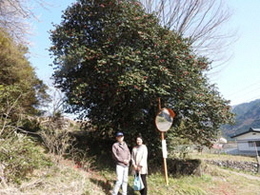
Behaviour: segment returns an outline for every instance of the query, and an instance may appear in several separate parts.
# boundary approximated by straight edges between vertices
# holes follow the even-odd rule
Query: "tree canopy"
[[[20,113],[35,114],[38,112],[37,108],[40,104],[41,100],[45,100],[49,97],[46,93],[47,86],[43,84],[43,82],[37,78],[34,69],[30,64],[26,56],[27,52],[27,48],[22,45],[15,43],[11,37],[0,28],[0,91],[0,101],[1,105],[0,108],[2,113],[6,113],[11,107],[13,109],[11,115],[20,114]]]
[[[172,109],[177,113],[172,130],[167,131],[177,136],[184,136],[197,143],[208,145],[216,137],[220,125],[231,121],[232,115],[227,101],[221,97],[214,85],[210,85],[204,73],[210,69],[210,61],[204,57],[196,55],[192,49],[189,40],[169,29],[161,26],[157,18],[152,14],[146,13],[141,4],[134,0],[94,0],[79,0],[64,11],[61,24],[55,25],[55,29],[50,33],[53,46],[49,49],[54,58],[54,72],[53,76],[56,86],[66,94],[67,112],[78,114],[80,119],[89,119],[96,128],[95,136],[99,138],[106,137],[112,137],[117,130],[124,131],[126,135],[132,136],[140,132],[147,140],[150,146],[158,142],[158,132],[153,121],[158,111],[158,98],[162,99],[162,107],[167,107]]]

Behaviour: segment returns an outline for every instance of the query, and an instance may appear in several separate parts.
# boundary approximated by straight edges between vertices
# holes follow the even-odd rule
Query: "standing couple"
[[[133,149],[131,155],[129,149],[127,145],[124,141],[124,135],[121,131],[116,134],[116,138],[117,142],[113,144],[112,149],[113,158],[115,159],[116,163],[116,168],[117,180],[114,187],[112,194],[113,195],[117,195],[120,188],[122,185],[122,195],[127,195],[128,175],[130,160],[132,163],[132,165],[135,172],[140,174],[144,185],[144,187],[140,192],[141,195],[147,195],[147,185],[146,178],[148,171],[148,166],[147,162],[148,152],[146,145],[143,144],[143,139],[141,136],[137,136],[136,139],[136,144],[137,144]]]

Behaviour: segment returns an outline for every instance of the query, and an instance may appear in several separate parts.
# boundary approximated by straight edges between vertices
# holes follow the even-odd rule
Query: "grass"
[[[196,152],[189,154],[189,157],[195,159],[197,158],[205,160],[223,160],[223,161],[227,160],[240,161],[257,162],[256,159],[256,157],[245,156],[233,155],[224,154],[210,153],[203,153],[199,154]]]
[[[0,195],[6,195],[12,194],[15,195],[67,195],[93,195],[107,195],[112,188],[116,177],[114,170],[105,169],[99,170],[90,170],[86,171],[78,168],[70,161],[62,161],[59,165],[55,165],[48,169],[43,169],[35,171],[29,181],[24,181],[20,186],[8,184],[8,186],[0,186]],[[202,166],[203,172],[202,176],[184,176],[179,178],[169,177],[169,184],[166,186],[165,178],[163,173],[156,173],[149,175],[147,179],[149,195],[260,195],[260,176],[253,176],[249,174],[243,174],[233,171],[224,169],[204,162]],[[194,155],[198,158],[205,159],[221,159],[248,160],[252,160],[252,158],[237,156],[210,154]],[[133,191],[132,187],[133,181],[133,176],[129,174],[129,180],[128,195],[137,195],[138,193]]]
[[[198,194],[199,195],[216,195],[225,194],[232,195],[230,194],[239,195],[255,195],[260,194],[260,176],[258,181],[250,178],[244,177],[244,175],[238,175],[233,172],[225,170],[215,166],[208,165],[204,173],[201,177],[193,176],[187,176],[179,178],[169,178],[169,184],[170,185],[166,186],[162,176],[158,174],[150,176],[148,181],[151,195],[160,194],[164,194],[184,195],[189,194],[194,195]]]
[[[194,176],[186,176],[179,178],[169,177],[169,183],[167,186],[166,184],[163,172],[149,175],[148,179],[149,191],[149,195],[202,195],[260,195],[260,176],[253,176],[249,174],[242,174],[238,172],[233,171],[224,169],[213,165],[207,164],[204,162],[202,166],[203,172],[202,177]],[[249,157],[222,155],[210,154],[212,155],[202,155],[204,159],[204,157],[216,159],[228,159],[232,158],[238,160],[251,160],[251,158]],[[103,173],[103,177],[109,180],[112,188],[113,177],[115,178],[114,172],[108,171]],[[140,194],[132,191],[131,186],[133,182],[133,178],[131,175],[129,178],[129,195],[135,195]]]

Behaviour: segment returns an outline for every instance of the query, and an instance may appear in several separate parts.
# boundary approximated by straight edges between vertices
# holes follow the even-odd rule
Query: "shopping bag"
[[[139,173],[137,175],[137,172],[134,176],[134,179],[133,188],[135,191],[139,191],[143,189],[144,187],[144,185],[141,177]]]

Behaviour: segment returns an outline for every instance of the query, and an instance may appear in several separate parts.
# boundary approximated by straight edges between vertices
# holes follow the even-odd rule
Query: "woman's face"
[[[137,145],[142,145],[143,141],[142,139],[138,137],[136,140]]]

